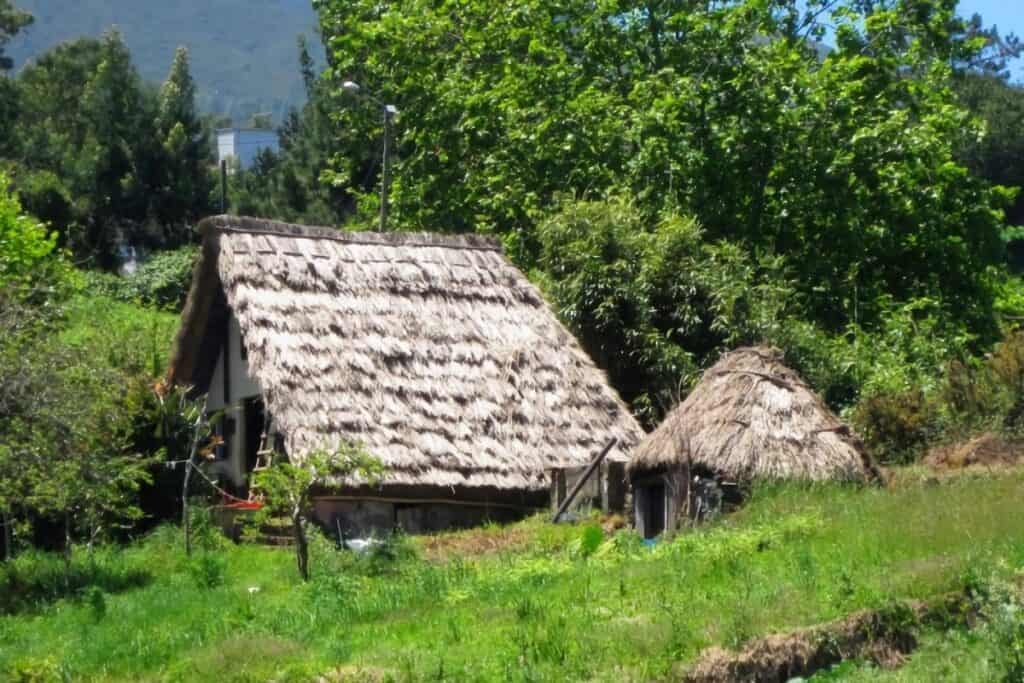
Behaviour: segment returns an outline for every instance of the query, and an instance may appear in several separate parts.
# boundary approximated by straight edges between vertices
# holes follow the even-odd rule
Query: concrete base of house
[[[397,530],[410,534],[419,534],[474,527],[489,523],[509,523],[546,509],[549,502],[548,491],[457,490],[422,487],[385,487],[318,491],[313,497],[313,521],[332,537],[338,536],[347,539],[382,536]],[[240,538],[240,518],[250,513],[217,506],[214,510],[216,522],[233,538]]]
[[[336,497],[322,497],[315,500],[314,515],[316,522],[333,535],[337,534],[345,538],[363,538],[371,536],[378,536],[398,530],[411,534],[418,534],[473,527],[490,522],[507,523],[521,519],[530,513],[532,509],[430,501],[409,502],[404,500],[370,499],[348,499]]]
[[[505,523],[516,521],[547,507],[548,492],[519,491],[438,489],[429,487],[385,487],[364,489],[318,492],[314,497],[314,518],[324,529],[347,538],[359,538],[387,533],[397,529],[410,534],[427,533],[478,526],[488,522]]]

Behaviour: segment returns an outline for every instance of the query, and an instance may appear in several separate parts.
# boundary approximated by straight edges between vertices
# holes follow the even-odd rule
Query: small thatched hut
[[[635,450],[627,469],[633,489],[637,525],[645,536],[652,537],[672,526],[681,514],[695,514],[693,483],[703,477],[729,482],[746,482],[763,479],[836,480],[865,480],[878,474],[860,443],[809,386],[783,364],[783,352],[769,347],[744,347],[728,353],[705,372],[699,384]]]
[[[413,532],[517,514],[547,504],[549,468],[583,466],[613,438],[618,439],[620,458],[644,435],[628,410],[570,333],[558,322],[535,287],[505,258],[495,240],[469,235],[350,233],[219,215],[201,223],[203,243],[169,370],[169,381],[206,397],[209,412],[223,410],[222,479],[244,490],[247,474],[256,465],[262,444],[273,444],[298,463],[310,449],[334,447],[342,441],[359,443],[387,467],[381,486],[340,485],[318,497],[317,512],[322,521],[353,526],[355,531],[400,525]]]

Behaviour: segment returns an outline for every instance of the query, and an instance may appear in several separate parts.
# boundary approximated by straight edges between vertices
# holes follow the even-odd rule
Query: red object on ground
[[[262,509],[263,504],[258,501],[243,501],[239,500],[234,502],[226,503],[222,507],[227,509],[244,510],[257,510]]]

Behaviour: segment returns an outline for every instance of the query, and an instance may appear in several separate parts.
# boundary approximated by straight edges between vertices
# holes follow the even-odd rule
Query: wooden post
[[[296,557],[298,569],[301,577],[304,581],[308,581],[310,577],[308,562],[308,541],[305,529],[305,520],[300,507],[297,506],[292,513],[292,518],[293,534],[295,542]]]
[[[205,403],[203,408],[196,420],[192,442],[188,458],[185,465],[186,469],[183,483],[182,502],[182,521],[185,551],[187,556],[191,555],[190,523],[189,508],[189,487],[192,469],[194,465],[194,461],[198,446],[199,436],[206,407]]]
[[[696,516],[700,512],[693,510],[692,486],[693,482],[692,465],[692,454],[689,437],[677,443],[677,447],[685,456],[682,468],[683,481],[680,482],[680,507],[677,518],[690,527],[696,525]]]
[[[560,505],[564,500],[567,492],[566,487],[566,478],[564,469],[551,469],[551,483],[550,487],[551,499],[551,511],[557,510]]]
[[[594,458],[558,509],[552,519],[552,523],[557,523],[559,519],[565,512],[579,493],[588,479],[598,467],[608,453],[617,442],[617,438],[613,437],[599,454]]]

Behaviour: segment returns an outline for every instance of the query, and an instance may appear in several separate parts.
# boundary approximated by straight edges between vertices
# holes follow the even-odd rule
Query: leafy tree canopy
[[[981,134],[979,122],[956,100],[953,72],[985,46],[955,14],[956,0],[886,0],[882,2],[694,2],[634,3],[626,2],[508,3],[341,0],[317,0],[331,65],[326,78],[341,102],[344,80],[353,80],[400,110],[394,189],[395,223],[408,228],[453,231],[483,230],[500,234],[521,264],[533,267],[541,253],[537,228],[562,194],[588,200],[618,193],[633,197],[648,232],[665,210],[695,218],[708,241],[729,240],[752,253],[784,256],[811,320],[832,331],[880,320],[886,301],[930,297],[983,335],[992,335],[992,270],[1002,259],[1002,212],[1012,194],[973,175],[955,153]],[[358,191],[358,175],[381,132],[381,113],[367,100],[351,97],[334,113],[338,130],[358,131],[335,149],[332,181]],[[835,27],[836,48],[823,57],[814,46],[826,22]],[[376,208],[372,194],[362,196],[367,214]]]

